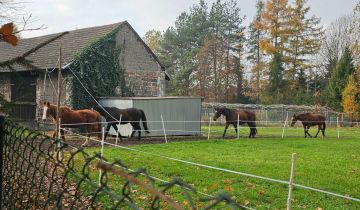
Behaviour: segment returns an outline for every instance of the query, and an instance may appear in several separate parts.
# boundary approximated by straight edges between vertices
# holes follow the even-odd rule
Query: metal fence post
[[[114,144],[118,145],[118,141],[120,130],[121,122],[122,118],[122,114],[120,114],[119,121],[118,129],[116,137],[116,143]]]
[[[239,127],[239,115],[238,113],[237,122],[237,139],[239,139],[239,130],[240,132]]]
[[[296,153],[293,153],[292,156],[291,163],[291,167],[289,183],[289,189],[287,203],[287,210],[290,210],[291,209],[292,201],[292,195],[293,185],[295,173],[295,165]]]
[[[103,158],[104,148],[104,143],[105,129],[106,128],[102,127],[102,132],[101,147],[101,158]],[[99,169],[99,181],[98,186],[101,187],[101,185],[102,171],[103,170]],[[103,159],[100,160],[103,161]]]
[[[0,116],[0,206],[1,210],[2,208],[3,185],[3,152],[4,146],[5,134],[4,130],[5,116],[1,115]]]
[[[163,117],[161,113],[161,118],[163,130],[166,144],[168,143],[167,138],[165,127]]]
[[[282,137],[283,138],[284,138],[285,128],[287,124],[288,120],[288,113],[287,111],[286,119],[283,126]]]
[[[340,130],[339,117],[336,117],[336,127],[338,136],[338,140],[340,137]]]
[[[212,118],[210,117],[208,131],[208,141],[210,138],[211,126]]]

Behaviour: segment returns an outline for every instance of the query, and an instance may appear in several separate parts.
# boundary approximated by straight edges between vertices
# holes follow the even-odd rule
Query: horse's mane
[[[67,106],[61,106],[61,109],[63,109],[67,111],[72,111],[72,109]]]

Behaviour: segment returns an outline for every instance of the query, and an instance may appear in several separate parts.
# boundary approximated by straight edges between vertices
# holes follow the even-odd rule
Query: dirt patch
[[[161,144],[165,143],[165,138],[163,137],[146,137],[139,140],[136,138],[122,138],[122,140],[118,139],[118,145],[123,146],[128,146],[144,144]],[[208,139],[206,138],[208,137],[196,136],[170,136],[172,137],[167,137],[167,141],[170,142],[175,142],[194,141],[200,141]],[[83,142],[84,143],[85,139],[80,137],[66,137],[66,142],[71,145],[77,147],[82,147]],[[101,143],[96,141],[90,140],[87,146],[88,147],[96,147],[101,146]],[[115,137],[111,137],[107,136],[106,142],[113,144],[117,143],[116,142],[116,138]],[[96,139],[100,142],[101,140]]]

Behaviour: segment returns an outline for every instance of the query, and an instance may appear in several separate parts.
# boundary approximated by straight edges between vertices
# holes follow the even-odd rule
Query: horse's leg
[[[82,145],[83,147],[87,146],[90,138],[91,133],[90,135],[91,130],[91,128],[90,130],[91,125],[87,125],[86,127],[87,137],[85,141]]]
[[[305,138],[307,138],[307,126],[305,125],[303,125],[304,130]]]
[[[113,124],[112,125],[115,130],[117,134],[120,139],[120,142],[122,140],[122,136],[119,130],[118,129],[117,124],[115,123]]]
[[[307,130],[306,131],[309,137],[312,138],[311,134],[309,132],[310,126],[307,126]]]
[[[64,142],[65,140],[64,130],[60,130],[60,137]]]
[[[229,126],[229,123],[226,123],[223,134],[223,138],[225,138],[225,135],[227,130]]]
[[[135,121],[134,126],[136,130],[137,132],[138,130],[138,140],[142,139],[141,138],[141,127],[139,123],[140,122],[136,122]]]
[[[233,125],[236,133],[236,135],[238,135],[238,131],[239,127],[238,129],[237,124],[234,123]]]
[[[108,133],[112,125],[111,123],[108,123],[105,131],[104,138],[104,142],[106,140]]]
[[[319,133],[321,129],[321,125],[318,125],[318,130],[315,136],[316,139],[318,135],[318,133]]]
[[[249,138],[253,138],[251,137],[255,138],[255,132],[253,126],[249,121],[248,123],[247,123],[249,128],[250,128]]]
[[[322,131],[321,129],[323,137],[325,136],[325,132],[326,126],[324,122],[322,125]]]
[[[133,138],[134,134],[135,134],[136,130],[135,124],[132,122],[131,124],[133,128],[133,130],[131,134],[131,138]]]

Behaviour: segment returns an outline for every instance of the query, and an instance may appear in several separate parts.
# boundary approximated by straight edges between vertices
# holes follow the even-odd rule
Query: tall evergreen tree
[[[282,60],[283,56],[278,52],[276,52],[273,57],[271,63],[270,61],[269,70],[269,85],[267,94],[269,99],[269,101],[267,102],[274,103],[281,103],[283,98],[282,89],[284,85],[284,81],[283,76],[284,78],[284,71],[283,62]]]
[[[218,0],[212,4],[209,9],[205,1],[201,0],[200,3],[191,7],[190,12],[182,13],[177,19],[173,28],[169,28],[164,34],[163,39],[160,44],[159,57],[165,64],[173,78],[168,86],[168,94],[179,95],[193,95],[197,94],[219,101],[227,101],[233,98],[229,90],[233,90],[237,80],[242,79],[235,71],[235,65],[232,65],[233,61],[233,56],[240,56],[243,51],[244,33],[243,35],[244,28],[242,24],[243,17],[240,16],[240,9],[235,0],[224,1]]]
[[[341,103],[342,99],[342,94],[348,80],[348,77],[354,73],[355,72],[355,68],[353,62],[352,54],[349,48],[350,47],[345,47],[344,51],[342,54],[342,56],[336,66],[335,70],[330,77],[327,89],[327,103],[328,105],[336,110],[341,111],[343,110],[342,107]]]
[[[285,49],[287,54],[286,58],[289,68],[286,76],[290,80],[295,81],[297,78],[298,85],[304,85],[301,83],[306,80],[304,71],[310,70],[313,66],[308,60],[311,56],[316,54],[319,50],[321,45],[322,33],[323,35],[322,27],[319,27],[320,19],[314,16],[310,17],[307,17],[310,7],[306,5],[307,0],[295,0],[293,7],[290,8],[289,29],[289,45]]]
[[[251,68],[254,80],[255,80],[255,88],[256,94],[255,92],[256,102],[260,104],[260,81],[263,76],[264,76],[264,72],[263,71],[265,70],[262,58],[263,56],[261,52],[260,45],[260,40],[264,39],[264,31],[261,26],[262,24],[262,13],[264,9],[264,3],[262,0],[258,0],[256,3],[256,7],[257,11],[255,16],[253,20],[250,24],[248,28],[248,30],[249,36],[247,41],[248,45],[248,54],[247,58],[251,64],[252,66]]]

